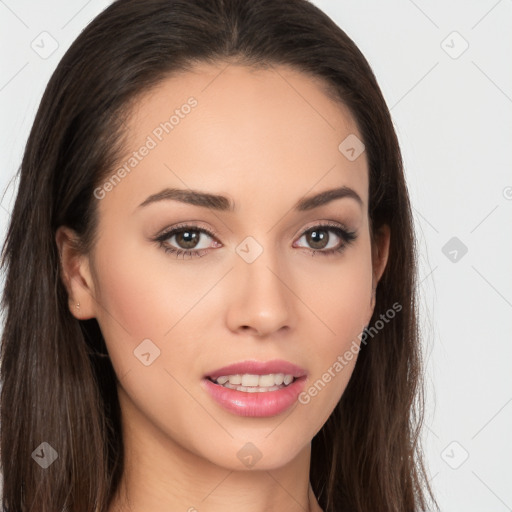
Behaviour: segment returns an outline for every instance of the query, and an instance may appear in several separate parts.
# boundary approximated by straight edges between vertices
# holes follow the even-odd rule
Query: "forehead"
[[[331,99],[323,82],[286,66],[273,66],[260,69],[229,63],[195,65],[191,70],[170,76],[136,99],[131,108],[126,126],[126,152],[117,164],[126,166],[128,176],[108,196],[110,200],[118,200],[134,208],[160,186],[200,189],[233,197],[235,203],[259,199],[295,202],[303,195],[342,185],[354,188],[366,204],[368,183],[366,152],[353,161],[342,151],[351,137],[362,138],[350,110],[342,103]],[[151,149],[139,152],[145,146]]]

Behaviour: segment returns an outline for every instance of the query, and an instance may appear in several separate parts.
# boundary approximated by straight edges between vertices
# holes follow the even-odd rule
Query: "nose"
[[[280,330],[290,329],[294,320],[293,311],[294,304],[293,300],[294,296],[291,290],[289,273],[282,270],[277,261],[276,257],[271,255],[269,251],[265,250],[253,263],[248,263],[240,258],[236,263],[230,277],[231,281],[228,311],[226,320],[229,328],[234,332],[250,332],[261,337],[271,334]]]

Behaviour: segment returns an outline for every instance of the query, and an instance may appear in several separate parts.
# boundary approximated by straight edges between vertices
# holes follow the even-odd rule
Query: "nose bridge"
[[[267,237],[265,246],[252,237],[248,237],[235,248],[237,253],[235,267],[232,278],[234,282],[234,291],[230,301],[228,319],[231,329],[252,328],[260,334],[268,334],[292,323],[292,317],[293,297],[285,284],[289,278],[286,274],[281,256],[269,241],[271,237]]]

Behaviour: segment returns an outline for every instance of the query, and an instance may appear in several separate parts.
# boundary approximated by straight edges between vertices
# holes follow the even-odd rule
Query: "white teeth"
[[[242,391],[255,392],[259,390],[264,391],[276,390],[290,384],[295,378],[291,375],[286,375],[282,373],[275,374],[258,375],[252,374],[241,374],[226,376],[220,376],[213,380],[217,383],[231,389],[236,389]]]
[[[240,391],[253,393],[254,392],[264,392],[275,391],[281,389],[286,386],[283,386],[285,385],[266,387],[259,387],[255,386],[251,387],[239,386],[233,385],[228,382],[223,385],[223,387]]]
[[[257,375],[245,374],[243,375],[242,376],[242,383],[241,381],[242,386],[258,386],[259,384],[259,376]]]
[[[257,384],[261,387],[267,387],[274,386],[275,384],[275,378],[273,374],[268,374],[270,375],[265,375],[259,376],[259,378]]]
[[[241,375],[233,375],[228,377],[230,384],[237,385],[241,385],[242,383],[242,379]]]
[[[284,379],[284,374],[280,373],[276,374],[275,375],[275,384],[277,385],[281,385],[283,383]]]
[[[293,379],[293,376],[289,375],[285,375],[287,376],[284,376],[284,384],[287,385],[291,383]]]

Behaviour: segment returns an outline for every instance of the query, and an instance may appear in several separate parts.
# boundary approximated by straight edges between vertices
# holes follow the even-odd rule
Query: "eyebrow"
[[[171,200],[224,212],[233,212],[235,208],[235,204],[227,197],[220,195],[216,195],[195,190],[187,189],[166,188],[161,191],[148,197],[136,208],[138,209],[160,201]],[[294,206],[295,211],[308,211],[326,204],[336,199],[349,198],[356,200],[362,207],[363,201],[356,191],[346,186],[324,191],[312,196],[301,198]]]

